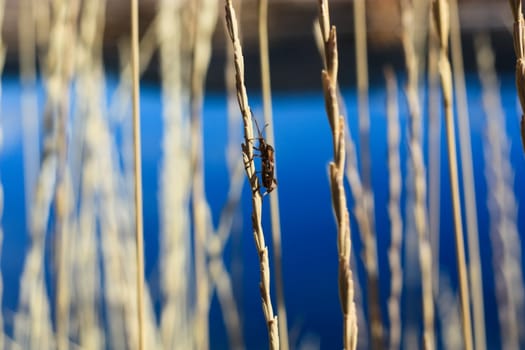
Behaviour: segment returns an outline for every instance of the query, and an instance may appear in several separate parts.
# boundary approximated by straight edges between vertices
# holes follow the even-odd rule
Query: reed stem
[[[478,233],[479,235],[476,203],[475,182],[472,156],[471,135],[465,78],[463,63],[460,22],[457,0],[450,0],[450,14],[451,18],[450,33],[451,56],[454,75],[454,87],[456,99],[459,140],[463,190],[464,194],[468,257],[469,257],[470,296],[472,302],[474,341],[476,350],[486,350],[485,331],[485,319],[480,251]]]
[[[362,191],[360,196],[356,197],[359,203],[356,209],[356,215],[359,221],[363,222],[362,228],[366,228],[361,232],[363,238],[365,267],[367,274],[368,301],[371,344],[372,349],[380,349],[384,346],[383,335],[383,328],[380,301],[379,270],[377,264],[377,244],[375,228],[374,199],[372,185],[372,177],[370,143],[370,122],[368,90],[369,86],[368,75],[368,66],[366,12],[366,0],[356,0],[353,2],[354,18],[355,44],[358,104],[359,138],[359,159],[361,163],[361,175]]]
[[[471,350],[473,346],[472,341],[472,326],[470,310],[470,304],[468,276],[465,253],[459,185],[457,161],[455,130],[453,111],[453,96],[452,73],[448,56],[448,44],[450,23],[449,4],[447,0],[434,0],[433,5],[434,18],[436,25],[440,45],[439,62],[438,61],[443,98],[443,105],[445,113],[445,121],[448,159],[449,165],[449,173],[451,188],[452,204],[455,232],[456,253],[459,284],[463,336],[464,346],[466,350]]]
[[[143,244],[143,216],[142,199],[141,144],[140,115],[139,74],[139,17],[138,0],[131,0],[131,63],[132,67],[131,71],[132,79],[132,104],[134,167],[134,187],[135,221],[136,261],[137,314],[138,320],[138,342],[139,350],[145,350],[144,317],[144,267]]]
[[[242,146],[242,151],[246,174],[250,184],[252,195],[252,222],[254,238],[259,259],[261,275],[260,290],[264,316],[267,324],[269,339],[269,347],[273,350],[279,349],[280,343],[278,329],[278,320],[276,315],[274,315],[270,292],[270,270],[268,254],[268,249],[265,243],[265,238],[262,225],[262,197],[259,191],[260,185],[255,168],[253,142],[254,137],[253,128],[253,116],[249,105],[244,78],[244,61],[241,44],[239,39],[238,26],[234,8],[231,0],[226,0],[225,10],[227,26],[234,50],[234,57],[236,76],[237,98],[243,121],[244,129],[244,142]]]
[[[284,289],[284,285],[282,273],[282,259],[281,236],[280,218],[279,201],[279,190],[276,186],[270,198],[270,208],[272,239],[274,268],[278,314],[279,316],[279,326],[280,346],[282,350],[287,350],[289,346]],[[273,122],[271,91],[270,66],[268,36],[268,0],[259,0],[259,4],[258,8],[259,12],[259,47],[261,71],[263,111],[266,128],[266,136],[269,144],[275,145]],[[274,155],[274,175],[277,179],[277,159]]]
[[[409,134],[410,162],[413,178],[413,188],[414,202],[412,208],[415,225],[419,240],[419,260],[421,271],[423,327],[423,346],[426,350],[435,349],[434,314],[434,304],[432,282],[432,254],[428,232],[428,216],[426,200],[427,185],[426,180],[426,170],[424,162],[421,131],[422,127],[421,110],[418,90],[419,78],[418,74],[420,65],[416,52],[414,22],[414,7],[412,2],[400,0],[402,21],[402,39],[407,73],[406,96],[408,104],[410,127]]]
[[[395,73],[391,67],[386,67],[384,71],[387,93],[387,129],[389,184],[389,194],[388,211],[390,220],[391,230],[390,228],[391,240],[388,255],[391,277],[390,295],[387,302],[390,325],[389,345],[389,349],[394,350],[400,349],[402,324],[401,315],[401,298],[403,279],[403,274],[401,260],[403,221],[401,213],[400,202],[402,184],[402,180],[400,165],[400,138],[399,116],[397,98],[398,94]]]
[[[347,350],[356,349],[358,332],[356,310],[354,299],[354,288],[353,275],[350,265],[352,247],[350,222],[344,185],[344,177],[346,157],[345,138],[345,119],[341,116],[337,94],[338,54],[336,28],[330,24],[328,0],[319,0],[319,20],[324,47],[325,67],[322,71],[321,75],[325,101],[326,112],[332,135],[334,159],[329,165],[329,174],[332,203],[337,226],[338,274],[339,297],[343,316],[343,348]]]

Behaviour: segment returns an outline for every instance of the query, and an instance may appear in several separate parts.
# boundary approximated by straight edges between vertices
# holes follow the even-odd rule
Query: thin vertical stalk
[[[475,350],[486,350],[485,329],[485,316],[483,300],[483,291],[478,226],[476,206],[475,181],[473,167],[470,126],[463,61],[460,26],[460,21],[457,0],[450,0],[450,14],[451,18],[450,31],[451,58],[454,75],[454,87],[456,99],[459,140],[463,190],[464,192],[467,245],[469,261],[469,269],[471,300],[472,304]]]
[[[457,266],[458,273],[462,323],[464,345],[466,350],[471,350],[473,346],[472,341],[472,326],[470,308],[468,274],[466,264],[461,208],[456,147],[455,129],[453,111],[453,97],[452,74],[448,54],[449,27],[450,23],[448,1],[444,0],[434,0],[433,5],[433,12],[440,44],[439,63],[438,61],[443,98],[443,105],[445,113],[445,120],[450,182],[451,186],[452,205],[455,231],[455,235]]]
[[[377,253],[374,217],[374,200],[371,181],[370,126],[368,92],[367,31],[366,24],[366,0],[354,0],[354,19],[356,66],[358,98],[359,141],[359,158],[361,165],[362,194],[360,200],[360,209],[356,208],[356,215],[367,217],[360,219],[366,221],[366,232],[362,232],[366,270],[368,283],[367,289],[369,298],[368,303],[370,322],[371,349],[379,349],[383,347],[383,329],[380,302],[379,274],[377,264]]]
[[[366,201],[360,176],[357,163],[356,148],[347,123],[345,123],[345,150],[347,157],[345,168],[345,177],[350,186],[350,189],[355,202],[355,214],[360,234],[361,233],[363,241],[366,241],[367,233],[371,231],[370,220],[366,214]],[[354,282],[354,286],[356,306],[357,324],[359,329],[358,340],[360,346],[367,347],[368,337],[368,333],[366,327],[367,323],[364,314],[363,304],[359,302],[361,294],[362,296],[358,278]],[[315,43],[324,65],[326,68],[326,58],[324,50],[324,41],[319,19],[315,19],[313,28]],[[338,86],[336,86],[337,94],[337,98],[342,116],[347,116],[345,105]],[[356,258],[352,255],[351,262],[351,267],[356,266]],[[367,279],[370,275],[371,274],[367,274]],[[370,267],[369,263],[366,268]]]
[[[272,235],[274,266],[278,314],[280,320],[279,324],[280,346],[282,350],[287,350],[289,346],[284,289],[284,285],[282,273],[282,259],[281,236],[279,201],[279,191],[277,185],[270,197],[270,208]],[[269,144],[275,145],[272,109],[270,70],[268,32],[268,0],[258,0],[258,8],[259,48],[261,72],[263,107],[264,118],[266,127],[266,136]],[[277,179],[277,159],[274,155],[274,175]]]
[[[368,83],[367,40],[366,17],[366,4],[365,0],[353,0],[354,8],[354,21],[356,66],[358,97],[360,149],[361,172],[365,190],[371,190],[371,178],[370,139],[370,124],[368,100]]]
[[[162,165],[160,179],[161,189],[159,193],[161,239],[160,261],[162,273],[161,282],[161,289],[164,301],[160,317],[160,328],[163,348],[181,350],[193,347],[193,334],[189,319],[190,311],[189,299],[191,294],[188,286],[191,256],[190,249],[190,214],[189,210],[191,189],[190,156],[188,151],[189,137],[189,127],[181,106],[188,104],[183,97],[182,84],[182,71],[185,67],[182,63],[182,22],[180,5],[170,0],[163,0],[159,2],[158,17],[158,35],[162,83],[163,118]],[[173,186],[173,178],[178,178],[178,186]],[[174,276],[187,276],[183,278],[174,278]]]
[[[414,200],[412,207],[415,225],[419,240],[419,261],[421,269],[423,321],[423,347],[428,350],[435,348],[434,322],[434,306],[432,282],[432,254],[428,232],[428,216],[426,202],[427,183],[425,174],[426,172],[423,155],[422,138],[422,125],[420,101],[418,92],[419,76],[419,61],[416,54],[414,38],[414,12],[413,3],[407,0],[401,0],[400,4],[402,20],[402,41],[408,80],[406,86],[406,95],[410,117],[410,137],[409,143],[411,167],[414,182],[413,186]]]
[[[388,128],[387,132],[388,154],[389,182],[389,196],[388,211],[390,219],[391,229],[391,241],[388,253],[388,258],[391,274],[391,280],[390,295],[388,299],[388,305],[390,325],[390,330],[389,349],[393,350],[400,349],[402,323],[400,310],[402,286],[403,281],[402,274],[401,256],[403,225],[403,221],[400,206],[401,187],[400,150],[400,137],[399,116],[397,98],[398,94],[397,87],[397,81],[393,69],[389,67],[384,72],[385,76],[387,93],[387,122]]]
[[[228,142],[226,146],[226,161],[228,165],[228,171],[230,178],[230,191],[232,191],[232,184],[239,182],[240,186],[237,202],[241,201],[242,188],[244,185],[244,169],[243,160],[239,159],[238,152],[239,143],[241,143],[241,125],[238,121],[241,116],[239,110],[237,103],[237,92],[235,78],[235,64],[233,50],[232,46],[228,46],[226,56],[226,65],[224,68],[224,76],[226,88],[227,101],[228,129]],[[231,262],[230,267],[232,290],[232,298],[238,300],[242,300],[242,286],[243,272],[242,244],[243,236],[241,228],[242,226],[242,216],[238,216],[234,226],[232,213],[228,231],[222,228],[222,223],[227,221],[221,218],[218,230],[218,237],[227,235],[222,232],[230,231],[231,237]],[[232,348],[236,348],[235,341],[244,349],[244,341],[242,337],[242,326],[234,330],[238,332],[238,336],[230,337]],[[242,14],[240,1],[234,1],[237,5],[237,19],[242,22],[241,18]],[[243,324],[242,306],[237,311],[240,326]],[[227,40],[229,34],[225,20],[224,23],[224,28]],[[228,315],[234,311],[232,310],[226,313],[225,317],[234,318]],[[226,204],[225,208],[229,206],[233,209],[234,205]],[[220,299],[221,293],[219,290],[218,294]],[[227,325],[234,322],[226,322]]]
[[[138,344],[139,350],[145,350],[144,317],[144,268],[143,235],[143,219],[142,198],[141,147],[140,112],[139,79],[139,17],[138,0],[130,0],[131,10],[131,56],[132,94],[133,141],[134,161],[134,188],[135,222],[136,260],[136,274],[138,330]]]
[[[47,57],[47,65],[49,76],[49,85],[48,106],[55,121],[56,134],[55,145],[57,154],[56,177],[54,196],[55,218],[55,259],[57,271],[55,297],[57,340],[57,349],[66,349],[68,345],[69,325],[71,296],[70,290],[71,264],[68,246],[71,236],[70,224],[72,208],[71,202],[72,192],[70,182],[70,176],[67,162],[68,158],[69,145],[67,131],[69,121],[70,97],[69,87],[73,76],[75,51],[74,46],[77,39],[76,26],[79,9],[79,1],[58,1],[53,4],[54,27]],[[53,81],[58,82],[57,90],[53,91]],[[59,61],[54,64],[54,60]]]
[[[244,142],[242,146],[242,151],[246,174],[249,181],[252,193],[252,223],[255,243],[259,259],[261,274],[260,290],[264,316],[267,324],[269,339],[269,347],[273,350],[279,348],[278,318],[274,315],[270,292],[270,271],[268,253],[262,226],[262,197],[259,191],[260,185],[255,168],[253,144],[252,141],[254,138],[252,116],[244,81],[244,60],[239,38],[237,21],[231,0],[226,0],[225,10],[227,26],[234,50],[234,58],[236,74],[237,97],[239,106],[242,116],[244,128]]]
[[[211,56],[211,38],[214,30],[218,12],[218,2],[214,0],[201,0],[195,2],[193,28],[194,32],[193,41],[192,64],[190,80],[191,149],[192,191],[193,218],[195,243],[195,250],[196,298],[196,349],[209,349],[209,329],[208,325],[209,319],[209,299],[210,281],[207,260],[206,243],[209,238],[208,225],[209,209],[205,194],[204,177],[204,155],[202,121],[202,110],[204,98],[205,79]]]
[[[226,156],[229,176],[232,178],[230,184],[232,184],[238,172],[236,168],[240,165],[240,175],[243,177],[239,180],[244,187],[244,171],[243,160],[238,158],[238,146],[241,141],[242,136],[241,128],[242,123],[238,123],[241,117],[237,103],[237,97],[234,56],[234,48],[228,45],[226,55],[226,65],[224,68],[224,76],[226,89],[227,109],[227,119],[228,141],[226,147]],[[244,238],[242,230],[242,218],[238,217],[239,220],[234,227],[232,220],[231,240],[232,251],[231,258],[230,270],[233,288],[233,297],[237,300],[243,300],[243,265],[242,242]],[[233,1],[234,5],[237,4],[237,19],[242,22],[242,7],[240,1]],[[238,311],[240,324],[242,324],[243,316],[243,308],[239,308]],[[226,41],[228,37],[228,28],[224,19],[224,28]],[[219,237],[221,234],[221,226],[219,223]],[[237,331],[242,335],[242,330],[240,327]]]
[[[343,318],[343,348],[347,350],[356,349],[358,332],[355,302],[354,297],[353,275],[350,265],[352,244],[350,222],[344,185],[344,177],[346,156],[345,139],[345,119],[341,116],[337,94],[338,54],[336,28],[330,24],[328,0],[319,0],[319,20],[324,47],[325,65],[321,75],[325,101],[326,112],[332,135],[334,159],[329,166],[329,174],[332,205],[337,225],[338,275],[339,295]]]
[[[77,43],[75,50],[77,57],[75,93],[74,103],[76,107],[72,117],[72,126],[71,149],[69,162],[72,174],[73,191],[79,200],[76,227],[72,232],[68,250],[70,255],[74,257],[71,262],[74,273],[71,279],[73,290],[72,318],[78,321],[78,344],[84,348],[92,349],[106,347],[103,327],[99,321],[101,314],[97,307],[103,292],[100,280],[99,250],[97,248],[97,229],[98,209],[97,196],[102,186],[102,174],[107,176],[105,172],[100,170],[102,152],[107,153],[109,148],[103,145],[102,130],[105,126],[103,106],[102,102],[105,96],[104,85],[104,73],[102,59],[102,44],[106,4],[105,0],[94,0],[82,3]],[[117,283],[113,277],[112,284]],[[115,245],[112,249],[119,249]]]
[[[427,80],[428,84],[428,127],[427,131],[428,143],[428,160],[429,158],[428,177],[429,188],[428,192],[429,202],[428,208],[429,218],[429,228],[430,242],[432,247],[433,265],[433,269],[432,273],[433,279],[434,298],[437,298],[439,291],[439,256],[440,216],[441,162],[441,125],[439,95],[438,56],[439,51],[437,34],[431,20],[428,35],[428,76]]]

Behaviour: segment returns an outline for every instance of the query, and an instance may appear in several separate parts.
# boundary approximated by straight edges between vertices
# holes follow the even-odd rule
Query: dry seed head
[[[339,177],[339,172],[334,162],[330,162],[329,166],[330,176],[329,175],[332,198],[332,202],[337,222],[341,221],[340,220],[339,214],[341,213],[342,209],[338,200],[337,201],[338,195],[338,185],[337,180]]]
[[[348,261],[350,260],[351,250],[350,229],[349,227],[350,223],[348,210],[343,213],[342,228],[344,233],[343,250],[342,248],[343,255],[346,259]]]
[[[338,143],[337,156],[335,159],[337,163],[337,167],[342,170],[343,169],[344,169],[346,153],[345,145],[344,132],[344,120],[342,116],[339,116],[337,126],[338,126],[337,135],[336,133]],[[343,172],[341,170],[341,182],[343,177]]]
[[[325,100],[325,105],[327,113],[328,120],[331,128],[332,134],[335,134],[336,128],[337,127],[336,122],[333,117],[336,113],[335,112],[337,106],[335,106],[335,92],[332,86],[332,83],[329,75],[326,70],[322,70],[322,82]]]
[[[338,56],[337,41],[336,30],[335,26],[332,26],[329,38],[326,44],[327,62],[327,69],[330,75],[331,81],[333,82],[337,81],[338,63]]]

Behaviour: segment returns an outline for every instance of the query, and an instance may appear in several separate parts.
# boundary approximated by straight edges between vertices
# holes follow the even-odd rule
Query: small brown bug
[[[258,135],[255,139],[259,142],[257,148],[256,146],[252,147],[260,153],[253,156],[261,158],[261,171],[257,172],[261,174],[262,186],[266,188],[266,192],[262,194],[264,196],[270,193],[274,190],[277,185],[277,181],[274,176],[274,156],[275,152],[273,147],[271,145],[267,144],[258,125],[258,121],[254,118],[255,123],[257,128]]]

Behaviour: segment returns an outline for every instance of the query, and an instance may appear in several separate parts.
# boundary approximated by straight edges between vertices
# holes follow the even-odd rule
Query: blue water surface
[[[324,100],[321,91],[276,93],[273,98],[275,141],[282,234],[283,272],[290,339],[296,346],[306,335],[319,339],[322,350],[342,348],[342,320],[338,296],[336,231],[328,184],[328,163],[333,158],[331,135],[324,108]],[[0,156],[0,175],[5,193],[2,223],[4,234],[1,264],[4,285],[2,307],[7,326],[18,303],[19,281],[27,245],[23,193],[20,112],[20,86],[16,77],[5,76],[3,80],[2,112],[3,144]],[[162,105],[160,87],[154,84],[144,84],[141,89],[141,99],[146,276],[159,310],[158,282],[159,220],[158,215],[159,173],[162,150]],[[235,291],[242,314],[244,338],[248,349],[267,349],[267,333],[259,296],[259,265],[250,225],[250,190],[244,186],[242,209],[236,219],[237,227],[243,222],[242,234],[235,236],[226,248],[225,259],[227,266],[238,257],[242,260],[242,275],[234,275]],[[497,330],[487,334],[489,344],[499,344],[496,302],[494,295],[487,201],[487,188],[484,173],[485,118],[480,87],[476,77],[469,77],[468,84],[475,182],[484,285],[487,328]],[[383,86],[373,86],[370,92],[370,125],[372,168],[372,182],[374,193],[383,316],[386,325],[387,319],[385,301],[390,287],[387,254],[389,243],[387,146],[386,142],[385,91]],[[206,193],[216,226],[227,195],[228,177],[225,154],[227,138],[227,107],[224,93],[211,92],[206,95],[203,112],[205,176]],[[525,187],[521,183],[525,174],[525,164],[519,137],[517,105],[513,77],[502,77],[501,97],[506,115],[506,130],[510,145],[510,158],[515,174],[514,192],[518,203],[517,224],[520,232],[525,232],[525,214],[519,202],[525,195]],[[441,246],[440,257],[442,270],[449,274],[452,287],[456,289],[455,251],[445,143],[443,137],[441,165]],[[219,305],[215,296],[211,306],[210,329],[212,349],[226,349],[228,345]],[[407,110],[400,83],[399,97],[402,134],[401,151],[405,189],[409,178],[406,174],[408,148],[407,143]],[[406,295],[417,299],[405,299],[403,316],[408,320],[415,320],[420,326],[419,285],[406,284],[415,290],[404,291]],[[346,89],[343,93],[348,113],[348,121],[354,140],[358,140],[358,123],[355,91]],[[358,265],[358,274],[363,290],[360,297],[367,302],[361,258],[362,254],[359,235],[352,217],[353,253]],[[250,91],[251,107],[262,125],[262,109],[258,91]],[[263,225],[266,229],[267,243],[271,248],[268,201],[265,197]],[[116,80],[108,78],[108,100],[116,85]],[[39,90],[39,102],[43,106],[43,93]],[[347,187],[350,210],[353,202]]]

